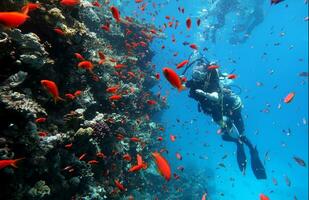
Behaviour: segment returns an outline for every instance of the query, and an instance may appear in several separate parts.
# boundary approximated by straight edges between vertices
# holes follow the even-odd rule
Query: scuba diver
[[[222,135],[222,140],[235,143],[237,147],[237,161],[239,168],[244,175],[245,173],[247,161],[244,149],[244,144],[249,148],[251,157],[251,165],[253,172],[257,179],[266,179],[267,177],[264,167],[259,157],[257,150],[250,141],[245,134],[245,128],[241,112],[242,104],[240,97],[234,93],[229,85],[232,80],[228,79],[226,74],[222,74],[214,63],[210,63],[205,59],[201,59],[191,62],[186,68],[183,73],[197,61],[198,64],[193,67],[192,79],[186,82],[186,87],[190,89],[188,96],[198,101],[198,108],[199,112],[202,111],[206,114],[211,116],[214,121],[221,127]],[[233,135],[233,128],[237,130],[237,136]]]

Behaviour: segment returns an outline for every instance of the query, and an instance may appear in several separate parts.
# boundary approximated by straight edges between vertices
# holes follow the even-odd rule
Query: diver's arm
[[[196,89],[195,92],[199,95],[203,96],[208,99],[212,101],[217,101],[219,100],[219,96],[218,92],[214,92],[210,93],[204,92],[204,91],[200,89]]]

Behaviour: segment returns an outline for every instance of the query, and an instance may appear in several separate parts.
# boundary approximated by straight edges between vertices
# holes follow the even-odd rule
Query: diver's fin
[[[265,169],[262,162],[261,161],[258,154],[257,148],[255,147],[254,149],[250,149],[251,160],[251,164],[252,170],[254,174],[257,179],[267,179],[267,177]]]
[[[244,149],[244,145],[238,142],[237,143],[237,162],[240,170],[243,174],[244,176],[245,174],[246,166],[247,162],[245,153]]]

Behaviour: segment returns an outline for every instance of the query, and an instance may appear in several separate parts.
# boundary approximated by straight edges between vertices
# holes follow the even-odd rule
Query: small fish
[[[302,77],[308,77],[309,75],[309,73],[307,72],[300,72],[298,75]]]
[[[110,9],[114,18],[118,24],[120,21],[121,21],[120,16],[119,10],[114,6],[111,6]]]
[[[80,4],[80,0],[61,0],[60,3],[62,6],[75,6]]]
[[[22,160],[26,158],[18,158],[20,159],[15,159],[11,160],[11,159],[4,160],[0,160],[0,170],[9,166],[11,166],[15,168],[19,168],[17,166],[17,161],[18,163],[21,159]]]
[[[99,65],[102,65],[105,61],[105,55],[102,53],[104,52],[98,51],[99,59],[100,57]]]
[[[78,159],[81,160],[82,160],[86,157],[87,153],[82,154]]]
[[[208,193],[204,193],[201,200],[206,200],[207,194]]]
[[[82,61],[86,59],[82,56],[82,55],[78,53],[74,53],[75,57],[80,60]]]
[[[293,158],[296,162],[298,164],[301,166],[306,167],[306,164],[304,160],[298,157],[294,156]]]
[[[179,160],[182,160],[182,158],[181,154],[177,152],[176,154],[176,158]]]
[[[188,30],[190,30],[192,23],[191,19],[189,17],[186,21],[186,25]]]
[[[164,138],[160,136],[158,137],[157,138],[158,141],[162,141],[163,139]]]
[[[40,8],[41,6],[41,4],[39,3],[29,3],[31,2],[28,3],[24,6],[23,6],[21,10],[23,12],[21,13],[28,14],[30,12],[31,12]]]
[[[294,99],[295,93],[296,92],[292,92],[288,94],[284,99],[284,103],[289,103]]]
[[[117,180],[114,180],[114,182],[117,187],[120,191],[124,191],[127,189],[123,186],[124,185],[120,183],[119,180],[115,179]]]
[[[172,135],[170,135],[170,139],[173,143],[176,139],[176,136]]]
[[[106,92],[111,93],[116,93],[118,91],[119,87],[119,85],[115,85],[117,86],[113,86],[106,89]]]
[[[86,163],[90,164],[96,164],[100,163],[96,160],[91,160]]]
[[[154,157],[156,165],[157,165],[158,170],[160,173],[165,179],[165,180],[169,181],[171,177],[171,169],[169,164],[165,158],[159,153],[157,152],[153,152],[155,153],[152,153],[153,158]]]
[[[75,96],[73,94],[69,93],[68,93],[64,95],[66,96],[65,97],[70,100],[76,99],[75,98]]]
[[[123,159],[130,162],[132,159],[132,158],[128,153],[124,155],[123,154]]]
[[[30,18],[27,14],[16,12],[0,12],[0,24],[1,24],[9,28],[16,28],[23,24],[24,23]]]
[[[59,96],[59,93],[57,85],[56,86],[55,82],[48,80],[41,80],[41,85],[51,94],[53,98],[55,103],[60,100],[63,101],[65,100],[63,99]]]
[[[41,137],[47,137],[48,133],[43,131],[39,131],[41,132],[38,132],[38,135]]]
[[[34,121],[37,123],[43,123],[48,119],[44,117],[40,117],[42,118],[38,118]]]
[[[285,1],[283,0],[271,0],[271,5],[275,4],[275,5],[279,3]]]
[[[284,177],[285,179],[286,184],[289,188],[291,186],[291,182],[289,178],[287,178],[289,177],[285,175]]]
[[[198,50],[198,48],[196,44],[190,44],[190,46],[189,47],[195,50]]]
[[[147,100],[147,104],[150,105],[154,105],[158,103],[154,100]]]
[[[208,70],[212,70],[217,69],[220,67],[216,65],[211,65],[207,67]]]
[[[78,90],[74,92],[74,96],[77,97],[81,95],[82,91],[80,90]]]
[[[159,80],[160,79],[160,75],[161,74],[157,73],[155,75],[156,80]]]
[[[233,79],[237,78],[237,75],[235,74],[230,74],[226,77],[229,79]]]
[[[278,181],[274,178],[272,178],[272,181],[275,186],[277,186],[278,185]]]
[[[131,137],[130,140],[133,142],[140,142],[141,140],[139,138],[135,137]]]
[[[106,157],[103,152],[98,152],[97,151],[96,156],[100,158],[105,158]]]
[[[92,72],[92,71],[94,67],[94,66],[91,61],[82,61],[78,63],[78,67],[84,69],[88,70],[88,71]]]
[[[163,69],[163,73],[165,77],[170,83],[173,86],[178,89],[179,92],[185,89],[185,88],[182,84],[180,79],[176,72],[170,68],[166,68],[168,67],[164,68]]]
[[[56,34],[63,36],[65,35],[64,31],[60,28],[55,28],[54,31]]]
[[[189,60],[185,60],[181,62],[177,65],[177,67],[175,68],[179,69],[186,65],[187,63],[188,65]]]
[[[267,195],[261,194],[260,195],[260,200],[269,200],[269,197],[265,196]]]
[[[121,99],[123,97],[120,95],[114,95],[108,98],[110,99],[108,100],[113,101],[117,101]]]
[[[197,19],[197,26],[200,26],[201,20],[202,19]]]
[[[72,148],[73,144],[71,143],[66,145],[65,144],[65,148],[69,149]]]

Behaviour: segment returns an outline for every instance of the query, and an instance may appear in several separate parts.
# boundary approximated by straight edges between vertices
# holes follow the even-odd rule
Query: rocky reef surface
[[[90,2],[84,0],[78,6],[64,6],[54,0],[40,0],[39,7],[28,12],[30,18],[18,28],[9,28],[0,23],[0,64],[1,68],[0,87],[0,160],[24,158],[17,163],[18,168],[7,167],[0,170],[0,199],[12,200],[27,199],[131,199],[138,193],[139,197],[143,197],[143,191],[138,192],[147,182],[148,176],[159,176],[151,170],[143,170],[133,173],[128,171],[136,162],[136,154],[141,155],[145,163],[151,163],[151,149],[158,144],[155,137],[161,126],[153,121],[153,116],[166,106],[165,98],[149,91],[157,82],[155,69],[151,62],[153,54],[149,46],[154,37],[158,37],[157,30],[150,25],[140,24],[134,19],[122,16],[121,22],[117,23],[112,16],[109,5],[102,4],[95,6]],[[27,2],[22,0],[0,1],[0,11],[20,11]],[[55,83],[59,91],[59,99],[56,103],[41,84],[41,80],[48,80]],[[86,60],[93,64],[93,68],[82,68],[79,64]],[[122,184],[125,188],[121,191],[115,182]],[[123,159],[127,154],[133,159]]]

